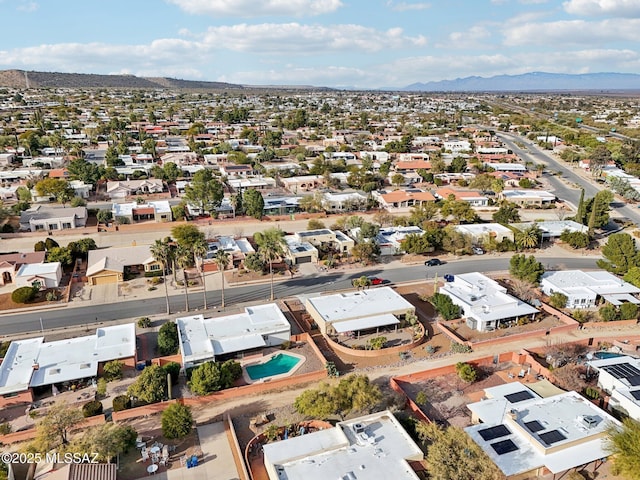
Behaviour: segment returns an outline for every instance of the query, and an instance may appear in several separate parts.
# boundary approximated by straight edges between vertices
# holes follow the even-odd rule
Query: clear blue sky
[[[365,88],[402,87],[413,83],[478,75],[518,74],[534,71],[566,73],[613,72],[640,73],[640,0],[196,0],[0,0],[0,69],[15,69],[106,74],[127,73],[143,76],[164,76],[248,84],[275,84]]]

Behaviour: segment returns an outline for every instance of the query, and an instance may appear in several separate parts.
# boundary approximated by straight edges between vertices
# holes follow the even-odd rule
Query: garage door
[[[296,264],[309,263],[312,261],[312,257],[310,256],[307,256],[303,257],[298,257],[296,260]]]
[[[116,274],[112,275],[108,275],[93,277],[91,277],[91,281],[92,285],[103,285],[108,284],[117,283],[117,278],[118,278]]]

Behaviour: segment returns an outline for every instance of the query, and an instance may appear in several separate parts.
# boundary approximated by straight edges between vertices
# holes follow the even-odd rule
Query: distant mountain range
[[[139,88],[162,89],[166,88],[181,89],[243,89],[242,85],[219,82],[195,81],[161,77],[139,77],[132,75],[108,75],[28,71],[18,70],[1,70],[0,75],[0,87],[27,88],[55,88]]]
[[[640,75],[636,74],[616,73],[566,74],[560,74],[540,72],[533,72],[519,75],[501,75],[490,77],[484,77],[474,76],[450,80],[422,83],[414,83],[399,90],[403,91],[448,92],[495,92],[518,91],[527,92],[550,91],[585,91],[640,90]]]

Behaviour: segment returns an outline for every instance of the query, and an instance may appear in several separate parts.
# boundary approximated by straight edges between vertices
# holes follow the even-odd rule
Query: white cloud
[[[259,24],[255,25],[243,24],[209,28],[202,40],[205,44],[238,52],[271,53],[282,53],[306,55],[323,53],[329,51],[352,51],[377,52],[382,50],[425,46],[426,38],[421,35],[413,37],[405,36],[401,28],[393,28],[386,31],[381,31],[358,25],[306,25],[295,23],[287,24]]]
[[[435,46],[442,48],[471,49],[483,47],[487,47],[481,43],[491,37],[491,32],[486,28],[482,26],[474,26],[465,31],[457,32],[453,32],[449,35],[447,43],[440,43]]]
[[[218,16],[223,15],[241,17],[251,17],[275,15],[310,16],[331,13],[343,6],[342,0],[166,0],[191,14],[202,14]]]
[[[635,18],[640,17],[640,1],[636,0],[568,0],[563,3],[563,7],[567,13],[582,16],[596,16],[631,17]]]
[[[423,2],[415,3],[410,3],[402,1],[398,2],[391,0],[387,0],[387,6],[393,10],[401,12],[408,11],[418,11],[428,9],[432,6],[430,3]]]
[[[629,41],[636,42],[640,41],[640,19],[608,19],[595,22],[579,20],[550,22],[546,23],[527,23],[507,26],[503,31],[505,46],[540,45],[547,45],[552,46],[565,45],[602,46],[602,42],[612,42]]]
[[[24,1],[24,0],[19,2],[19,3],[16,7],[17,10],[24,12],[31,13],[37,11],[39,7],[39,4],[35,2],[31,1]]]

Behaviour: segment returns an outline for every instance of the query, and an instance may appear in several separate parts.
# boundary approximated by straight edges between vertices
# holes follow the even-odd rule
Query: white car
[[[472,251],[474,255],[482,255],[485,253],[483,249],[481,247],[477,247],[477,246],[472,248]]]

